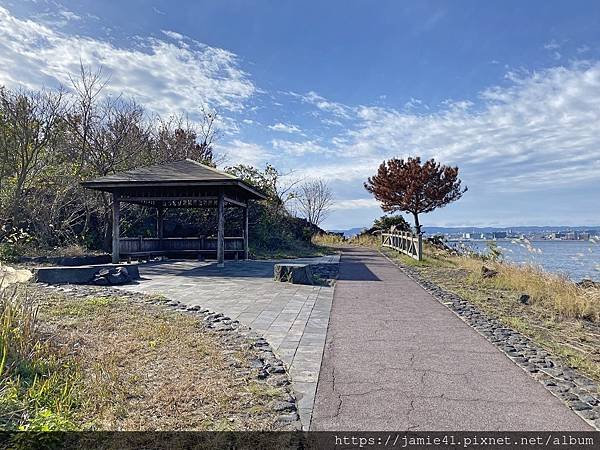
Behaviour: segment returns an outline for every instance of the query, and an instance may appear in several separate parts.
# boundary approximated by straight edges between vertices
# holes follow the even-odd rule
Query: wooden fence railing
[[[192,253],[197,252],[202,253],[215,252],[217,249],[217,239],[214,237],[197,237],[175,238],[147,238],[138,237],[134,238],[120,238],[120,254],[127,255],[138,253],[158,253],[162,252],[183,253]],[[225,245],[224,252],[244,252],[244,237],[225,237],[224,243]]]
[[[422,234],[414,234],[410,232],[395,232],[384,232],[381,234],[382,246],[390,248],[407,255],[421,262],[423,253],[422,248]]]

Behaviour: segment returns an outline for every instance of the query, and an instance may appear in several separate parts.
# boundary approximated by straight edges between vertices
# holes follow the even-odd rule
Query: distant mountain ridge
[[[526,226],[504,227],[431,227],[423,226],[423,232],[430,235],[434,234],[453,233],[486,233],[508,231],[525,234],[535,232],[554,232],[573,231],[596,230],[600,230],[600,225],[592,226]],[[342,230],[329,230],[333,232],[343,233],[347,238],[356,235],[368,227],[356,227]]]
[[[549,232],[577,231],[592,230],[596,230],[600,229],[600,225],[592,226],[551,226],[525,226],[503,227],[423,227],[423,231],[428,234],[445,233],[457,233],[478,232],[485,233],[509,231],[516,233]]]

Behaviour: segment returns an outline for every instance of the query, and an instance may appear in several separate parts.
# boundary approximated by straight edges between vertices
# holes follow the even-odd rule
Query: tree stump
[[[310,265],[306,264],[295,264],[291,263],[289,264],[276,264],[274,267],[274,280],[281,282],[288,282],[295,284],[313,285],[314,283],[313,277]]]

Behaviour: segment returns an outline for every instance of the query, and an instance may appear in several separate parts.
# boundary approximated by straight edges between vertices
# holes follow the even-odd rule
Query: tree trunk
[[[418,213],[413,213],[415,225],[415,229],[417,234],[421,234],[421,226],[419,222]]]

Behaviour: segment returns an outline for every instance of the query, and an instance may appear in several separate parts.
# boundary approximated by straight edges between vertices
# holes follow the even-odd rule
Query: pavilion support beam
[[[156,231],[156,235],[159,240],[159,249],[163,250],[162,249],[162,240],[164,236],[164,208],[162,204],[158,204],[160,205],[157,205],[157,214]]]
[[[224,232],[225,224],[224,211],[225,199],[223,190],[220,190],[218,198],[218,222],[217,245],[217,263],[218,267],[224,267],[224,261],[225,239]]]
[[[243,235],[244,241],[243,239],[244,253],[244,260],[248,260],[249,258],[249,225],[248,227],[249,221],[249,215],[248,204],[243,209]]]
[[[118,194],[113,193],[112,204],[112,262],[115,264],[119,263],[120,259],[120,203],[119,199]]]

